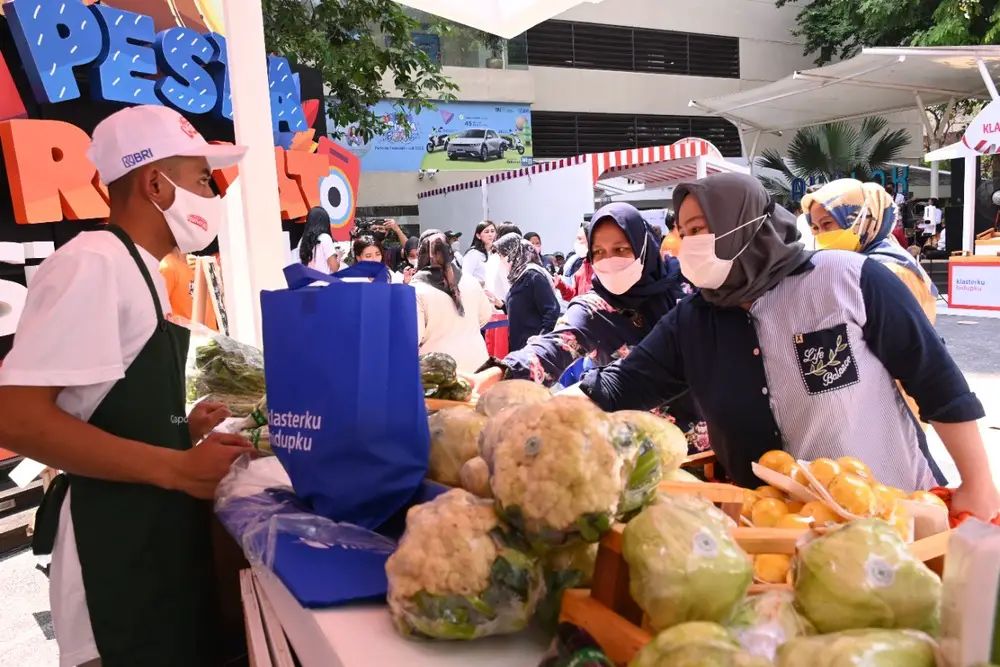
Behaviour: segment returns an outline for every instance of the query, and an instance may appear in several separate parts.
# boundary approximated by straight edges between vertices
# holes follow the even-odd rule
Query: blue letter
[[[213,46],[203,37],[189,28],[171,28],[160,33],[157,37],[157,53],[159,65],[167,75],[156,84],[157,93],[164,102],[186,113],[199,114],[207,113],[215,106],[217,99],[216,85],[204,67],[212,60]]]
[[[56,103],[78,98],[80,93],[73,71],[74,67],[91,63],[101,54],[102,34],[93,13],[78,0],[18,0],[6,3],[8,23],[34,94],[38,102]]]
[[[300,132],[308,129],[301,106],[300,93],[297,83],[298,79],[293,74],[286,59],[278,56],[268,56],[268,74],[270,90],[273,132]]]
[[[214,51],[209,68],[218,92],[216,105],[213,111],[214,115],[226,119],[233,120],[230,81],[228,70],[228,56],[226,38],[218,33],[210,33],[204,36],[212,46]]]
[[[93,5],[104,35],[105,47],[102,51],[100,64],[94,68],[95,74],[92,79],[92,90],[94,98],[136,104],[160,105],[154,93],[154,81],[150,78],[144,78],[135,74],[153,77],[158,73],[152,45],[155,37],[154,23],[151,17],[117,9],[104,5]]]

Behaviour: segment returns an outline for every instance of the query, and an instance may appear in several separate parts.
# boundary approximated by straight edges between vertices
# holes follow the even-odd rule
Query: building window
[[[739,40],[735,37],[698,34],[588,23],[549,20],[527,31],[527,61],[528,65],[641,72],[729,78],[740,78]]]
[[[703,138],[711,142],[727,157],[739,157],[742,153],[738,128],[721,118],[657,115],[608,114],[551,112],[532,110],[533,149],[535,158],[549,158],[566,157],[580,154],[672,144],[680,139],[693,136]]]

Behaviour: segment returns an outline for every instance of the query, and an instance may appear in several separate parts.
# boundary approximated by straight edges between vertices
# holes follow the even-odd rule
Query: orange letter
[[[276,173],[278,184],[282,220],[296,219],[305,216],[308,211],[305,200],[295,179],[290,178],[286,170],[286,151],[280,147],[275,147],[275,155]]]
[[[96,167],[85,156],[91,139],[82,129],[61,121],[22,119],[0,122],[0,144],[3,150],[13,204],[15,220],[18,224],[53,222],[65,219],[83,219],[106,218],[109,213],[108,202],[99,183]]]
[[[329,172],[329,161],[328,156],[298,151],[286,151],[287,174],[297,181],[302,196],[308,208],[320,206],[320,184],[322,180]]]

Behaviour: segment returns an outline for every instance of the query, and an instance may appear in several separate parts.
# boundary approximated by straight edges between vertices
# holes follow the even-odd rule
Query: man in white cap
[[[176,247],[183,252],[202,250],[216,237],[224,213],[223,202],[211,189],[211,170],[238,163],[245,148],[208,144],[186,119],[167,107],[139,106],[118,111],[97,125],[88,154],[110,192],[110,224],[105,230],[82,233],[45,260],[33,279],[13,346],[0,371],[0,442],[14,451],[65,472],[52,482],[36,517],[35,553],[51,553],[51,611],[64,667],[99,661],[104,665],[218,665],[212,634],[210,505],[217,483],[249,443],[237,436],[208,433],[228,414],[223,406],[202,404],[186,416],[184,370],[189,332],[168,320],[169,304],[157,264]]]

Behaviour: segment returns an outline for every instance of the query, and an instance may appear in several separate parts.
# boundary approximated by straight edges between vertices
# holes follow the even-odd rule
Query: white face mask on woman
[[[740,229],[766,219],[770,214],[765,214],[743,224],[717,237],[711,233],[684,237],[681,241],[679,257],[682,273],[694,286],[705,289],[718,289],[726,280],[731,272],[734,261],[749,247],[754,235],[733,258],[728,260],[721,259],[716,255],[715,248],[716,241],[735,232]],[[759,226],[754,234],[759,230]]]
[[[225,203],[221,197],[203,197],[176,184],[161,172],[161,176],[175,187],[174,203],[166,211],[153,202],[154,206],[162,213],[174,237],[177,248],[183,253],[195,252],[206,248],[217,236],[225,215]]]
[[[632,260],[622,257],[614,257],[600,260],[594,263],[593,268],[602,285],[611,293],[617,295],[623,294],[636,284],[642,276],[643,270],[642,258],[644,257],[649,236],[648,232],[645,236],[642,249],[638,256]]]
[[[409,258],[407,261],[411,267],[416,268],[418,264],[418,258]]]

